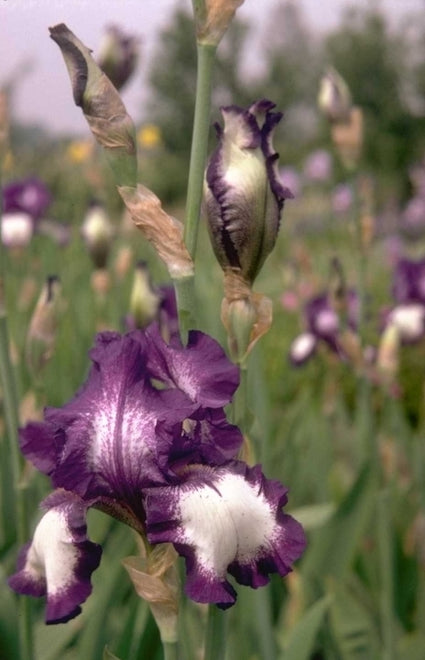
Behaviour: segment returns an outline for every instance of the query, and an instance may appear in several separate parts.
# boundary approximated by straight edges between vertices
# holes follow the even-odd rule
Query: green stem
[[[164,642],[163,645],[164,656],[164,660],[177,660],[178,658],[178,644],[176,643],[170,643]]]
[[[197,83],[193,130],[187,194],[186,214],[184,232],[184,240],[189,252],[194,260],[196,251],[199,221],[202,198],[204,174],[207,156],[210,120],[211,100],[212,79],[215,59],[216,47],[210,45],[198,44],[197,48],[198,56]]]
[[[225,656],[226,640],[226,614],[215,605],[211,604],[208,610],[208,618],[205,642],[205,649],[204,660],[224,660]]]
[[[183,344],[186,344],[187,340],[188,331],[197,327],[195,317],[195,301],[194,276],[172,280],[176,293],[180,333],[181,339]]]
[[[379,495],[378,500],[378,514],[377,518],[378,522],[378,539],[379,561],[381,569],[381,596],[380,600],[381,608],[381,622],[384,647],[384,660],[395,660],[396,656],[396,643],[394,631],[394,618],[393,614],[394,608],[394,573],[392,544],[393,542],[391,530],[391,510],[390,493],[388,489],[384,489]]]
[[[234,396],[232,411],[234,424],[240,427],[240,428],[243,433],[247,433],[249,429],[250,421],[248,418],[248,371],[245,363],[244,365],[240,365],[240,382]]]
[[[22,460],[19,449],[18,434],[19,419],[18,408],[18,399],[14,372],[12,366],[9,351],[9,338],[5,297],[5,275],[6,271],[5,260],[6,255],[4,247],[0,238],[0,374],[3,391],[5,420],[8,439],[11,465],[11,471],[13,475],[17,543],[21,546],[28,541],[27,526],[26,490],[21,482],[22,470]],[[18,596],[18,619],[21,660],[32,660],[33,656],[32,631],[30,607],[30,600],[25,596]],[[2,207],[0,194],[0,237],[1,235],[1,225]]]
[[[274,660],[276,657],[276,648],[274,638],[274,633],[272,623],[272,618],[270,596],[270,591],[267,586],[257,589],[254,594],[256,612],[256,624],[259,648],[262,660]]]
[[[204,171],[207,157],[211,102],[212,77],[215,59],[216,47],[198,44],[198,61],[196,94],[192,140],[189,170],[184,231],[184,241],[192,259],[195,259],[199,221],[202,199]],[[197,327],[195,309],[195,290],[194,276],[181,279],[173,280],[176,292],[181,338],[185,344],[189,329]]]

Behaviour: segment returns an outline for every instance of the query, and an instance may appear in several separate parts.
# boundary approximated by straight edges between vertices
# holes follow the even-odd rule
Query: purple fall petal
[[[148,537],[151,543],[172,542],[179,553],[186,558],[187,577],[186,591],[190,598],[198,602],[213,602],[224,609],[235,603],[236,595],[227,578],[228,571],[240,582],[255,588],[269,582],[269,573],[276,572],[283,576],[290,572],[292,562],[300,556],[305,546],[304,532],[299,524],[280,510],[286,502],[286,490],[279,482],[266,480],[259,465],[251,469],[242,462],[234,461],[220,467],[193,466],[186,471],[182,470],[180,483],[172,486],[146,490],[146,504]]]
[[[43,506],[47,511],[36,528],[32,542],[22,548],[18,561],[18,571],[8,579],[9,584],[16,592],[37,597],[47,595],[46,623],[64,623],[80,613],[82,604],[91,592],[91,574],[99,565],[101,554],[101,548],[87,539],[85,519],[87,504],[75,495],[65,491],[55,491],[44,501]]]

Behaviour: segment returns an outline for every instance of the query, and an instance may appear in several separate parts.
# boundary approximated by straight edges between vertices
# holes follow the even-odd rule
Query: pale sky
[[[137,120],[143,101],[143,82],[154,48],[156,35],[168,22],[175,8],[182,7],[191,10],[191,0],[0,0],[0,84],[4,83],[20,64],[30,63],[33,69],[26,74],[15,94],[13,112],[18,120],[35,122],[55,130],[86,134],[87,128],[80,110],[73,105],[69,80],[57,45],[49,38],[48,27],[63,22],[96,54],[105,25],[115,23],[130,33],[140,36],[142,47],[142,59],[136,75],[122,93],[129,113]],[[309,23],[320,31],[336,26],[342,11],[347,5],[364,6],[371,4],[371,0],[297,0],[304,10]],[[246,0],[238,10],[238,16],[257,25],[259,36],[271,9],[279,4],[281,0]],[[390,15],[394,24],[399,23],[405,16],[424,7],[424,0],[380,0],[377,4]]]

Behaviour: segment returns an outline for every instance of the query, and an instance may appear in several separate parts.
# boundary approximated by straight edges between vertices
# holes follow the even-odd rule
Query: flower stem
[[[0,372],[4,401],[4,411],[11,464],[11,471],[13,475],[16,530],[16,536],[19,547],[27,541],[27,518],[26,491],[21,482],[22,462],[19,449],[18,434],[19,419],[18,410],[18,399],[15,378],[9,352],[9,337],[5,296],[5,279],[6,267],[5,262],[6,254],[1,238],[2,198],[0,193]],[[18,596],[18,619],[21,660],[32,660],[33,654],[32,633],[30,607],[30,600],[25,596]],[[0,178],[0,192],[1,190],[1,176]]]
[[[197,47],[198,61],[196,94],[192,140],[187,192],[186,213],[184,232],[184,240],[189,252],[194,260],[196,251],[199,220],[202,198],[204,173],[207,156],[210,119],[212,79],[215,59],[216,47],[199,43]]]
[[[176,296],[181,340],[184,345],[187,343],[187,336],[190,329],[196,328],[195,313],[195,301],[194,280],[194,276],[192,276],[173,280]]]
[[[394,582],[393,577],[394,573],[392,545],[393,543],[391,531],[391,506],[389,489],[387,488],[380,492],[378,499],[378,537],[379,561],[381,569],[381,619],[382,633],[384,645],[384,656],[385,660],[395,660],[396,654],[396,646],[394,620]]]
[[[184,229],[184,241],[193,260],[195,258],[201,205],[204,173],[207,155],[210,118],[212,78],[216,49],[215,47],[198,44],[198,60],[195,107],[186,204],[186,215]],[[195,300],[195,285],[194,276],[181,279],[174,280],[174,286],[176,291],[180,330],[182,342],[186,342],[188,330],[196,327]]]
[[[177,660],[178,658],[178,647],[177,643],[170,643],[164,642],[163,645],[164,656],[164,660]]]
[[[224,660],[225,656],[226,636],[226,622],[225,613],[215,605],[211,604],[208,610],[208,618],[205,642],[205,649],[204,660]]]

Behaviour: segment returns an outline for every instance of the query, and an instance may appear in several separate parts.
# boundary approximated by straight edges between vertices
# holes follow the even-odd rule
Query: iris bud
[[[252,105],[247,110],[234,106],[222,108],[225,128],[217,127],[219,145],[211,158],[207,168],[204,189],[204,203],[210,237],[215,254],[223,270],[236,269],[248,283],[252,284],[266,258],[274,246],[277,237],[284,200],[292,196],[289,190],[283,187],[278,178],[277,165],[278,154],[273,150],[272,133],[282,117],[281,113],[273,112],[274,104],[264,99]]]
[[[200,44],[212,46],[217,46],[227,29],[238,7],[243,4],[243,0],[193,0],[197,40]]]
[[[82,226],[81,233],[86,244],[89,253],[94,265],[97,269],[101,269],[105,268],[107,261],[113,237],[113,227],[104,209],[100,204],[93,202],[90,206],[87,212]]]
[[[399,329],[395,323],[390,323],[383,332],[378,350],[377,361],[377,367],[385,382],[389,383],[394,381],[398,371],[399,363],[400,333]]]
[[[350,91],[345,81],[335,69],[330,68],[321,79],[318,97],[318,104],[319,108],[330,122],[343,122],[348,121],[352,105]]]
[[[137,38],[126,34],[116,25],[107,26],[99,51],[97,61],[100,67],[111,81],[117,90],[121,89],[131,76],[135,68],[138,58],[138,53]]]
[[[90,50],[69,30],[65,24],[60,24],[50,29],[50,36],[57,43],[61,50],[70,76],[75,104],[81,107],[91,130],[97,141],[104,148],[119,185],[135,185],[137,178],[137,162],[135,128],[117,91],[113,84],[92,58]]]
[[[61,286],[58,276],[49,276],[44,285],[37,303],[31,320],[27,337],[26,348],[26,355],[27,365],[35,377],[39,376],[42,370],[52,356],[55,344],[57,330],[60,301],[60,292]]]
[[[144,328],[156,318],[158,314],[161,298],[154,290],[151,281],[150,275],[147,266],[145,262],[139,262],[136,267],[134,276],[133,285],[130,298],[130,313],[134,321],[135,327],[140,328]]]

